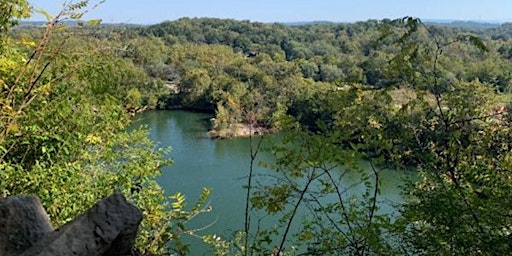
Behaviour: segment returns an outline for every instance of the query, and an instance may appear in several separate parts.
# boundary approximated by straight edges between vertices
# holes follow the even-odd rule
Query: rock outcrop
[[[0,255],[9,256],[18,255],[32,246],[54,230],[50,222],[46,212],[42,206],[38,198],[31,196],[16,196],[0,199]]]
[[[2,235],[9,237],[16,235],[24,235],[20,239],[25,242],[20,246],[16,245],[13,247],[20,248],[14,252],[12,243],[6,243],[7,247],[0,244],[0,255],[44,256],[57,255],[96,255],[100,256],[121,255],[132,255],[132,247],[138,230],[138,226],[142,219],[142,213],[137,207],[127,202],[123,195],[119,194],[114,194],[100,201],[84,213],[53,232],[47,216],[45,220],[50,229],[36,229],[28,224],[21,224],[22,231],[15,227],[17,230],[10,229],[8,233],[4,232],[3,226],[0,226]],[[0,223],[10,223],[10,219],[4,219],[3,210],[11,211],[9,207],[0,209],[1,218]],[[5,247],[14,253],[8,254],[1,250]],[[14,199],[5,199],[15,201],[22,197],[14,197]],[[33,208],[43,209],[39,204]],[[38,222],[32,221],[33,223],[44,226]],[[42,209],[42,215],[46,216],[46,213]],[[37,199],[31,198],[38,203]]]

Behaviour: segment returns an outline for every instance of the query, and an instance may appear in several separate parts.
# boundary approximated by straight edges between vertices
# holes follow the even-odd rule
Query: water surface
[[[200,194],[204,186],[212,189],[211,200],[212,212],[196,218],[189,224],[189,228],[198,228],[213,223],[211,227],[204,231],[205,234],[216,234],[229,238],[236,230],[243,230],[246,193],[242,186],[246,184],[250,161],[250,142],[248,138],[241,138],[225,140],[212,140],[207,134],[209,120],[212,116],[208,114],[183,111],[150,111],[137,116],[134,126],[147,125],[150,130],[150,138],[161,147],[172,146],[169,156],[174,162],[172,165],[164,168],[162,176],[157,179],[168,195],[178,192],[185,194],[190,204],[194,203]],[[381,202],[399,202],[401,199],[399,186],[402,182],[403,173],[391,170],[382,171]],[[206,247],[196,240],[192,239],[187,239],[192,245],[192,255],[208,254]],[[359,182],[359,173],[350,173],[343,178],[348,186]],[[257,160],[271,161],[271,156],[266,153],[260,153]],[[381,207],[385,210],[393,210],[388,204],[381,203]],[[257,172],[261,173],[266,171],[257,167]],[[268,142],[271,137],[265,138]]]

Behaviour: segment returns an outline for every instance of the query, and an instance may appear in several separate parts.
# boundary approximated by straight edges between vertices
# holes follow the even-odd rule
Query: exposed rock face
[[[15,196],[7,198],[0,199],[0,255],[6,256],[17,255],[21,253],[39,241],[45,236],[54,230],[45,211],[38,198],[30,196]]]
[[[44,238],[34,239],[30,239],[30,245],[36,244],[25,250],[20,249],[14,254],[9,255],[36,256],[65,255],[101,256],[120,255],[132,255],[132,248],[142,217],[141,211],[133,205],[127,202],[123,195],[119,194],[114,194],[100,201],[87,211],[62,227],[50,233],[46,232]],[[27,229],[25,233],[31,233],[27,236],[32,238],[33,226],[22,226]],[[3,236],[10,237],[11,235],[0,230]],[[10,219],[0,220],[0,224],[4,220],[7,224]],[[3,253],[0,246],[0,255],[8,255]],[[14,234],[20,231],[14,230]],[[47,224],[49,219],[46,217]],[[23,253],[17,254],[22,251]]]

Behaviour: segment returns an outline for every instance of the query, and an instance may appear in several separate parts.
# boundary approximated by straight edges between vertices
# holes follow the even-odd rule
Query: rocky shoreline
[[[265,127],[250,125],[248,124],[239,123],[231,125],[228,128],[220,130],[211,130],[207,133],[211,138],[218,139],[225,139],[243,137],[258,136],[268,134],[272,132],[271,129]]]

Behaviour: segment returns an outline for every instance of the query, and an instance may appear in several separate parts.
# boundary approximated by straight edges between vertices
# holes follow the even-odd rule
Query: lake
[[[178,192],[185,194],[190,204],[194,203],[200,194],[204,186],[212,189],[211,200],[212,212],[198,217],[189,224],[189,228],[199,228],[214,222],[203,234],[217,234],[228,238],[236,231],[244,229],[244,218],[246,190],[241,186],[246,185],[250,162],[250,142],[248,138],[240,138],[225,140],[213,140],[207,134],[211,115],[179,110],[173,111],[150,111],[137,115],[133,126],[147,125],[150,130],[149,136],[160,147],[172,146],[169,156],[174,162],[171,166],[165,167],[158,181],[168,195]],[[387,202],[401,202],[399,185],[403,183],[404,173],[391,170],[383,170],[381,180],[381,200]],[[198,239],[192,238],[186,240],[192,244],[191,255],[208,254],[206,246],[202,245]],[[344,177],[349,183],[358,183],[358,173]],[[260,153],[257,160],[271,161],[273,157],[266,153]],[[266,172],[262,168],[257,167],[259,173]],[[386,209],[389,205],[382,203],[381,208]],[[269,136],[264,139],[269,141],[273,137]]]

